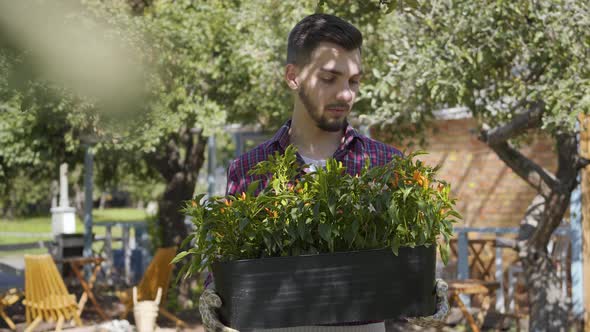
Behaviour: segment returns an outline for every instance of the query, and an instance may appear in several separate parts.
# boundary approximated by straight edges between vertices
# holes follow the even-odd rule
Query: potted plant
[[[341,163],[333,159],[327,160],[326,168],[303,174],[297,162],[295,148],[290,145],[282,156],[277,154],[253,168],[252,173],[271,177],[268,186],[258,195],[253,194],[259,183],[251,183],[246,192],[236,196],[202,198],[200,194],[186,205],[184,212],[192,218],[196,230],[183,242],[183,247],[192,242],[192,248],[178,254],[174,263],[192,254],[190,262],[182,267],[181,275],[189,275],[207,268],[213,272],[217,290],[224,304],[220,313],[225,324],[240,329],[283,327],[352,321],[362,321],[433,314],[435,309],[434,278],[437,247],[443,261],[447,262],[453,221],[461,216],[454,210],[455,201],[450,196],[450,185],[435,178],[437,170],[414,158],[423,152],[413,153],[405,157],[397,157],[385,166],[369,168],[369,161],[358,176],[347,175]]]

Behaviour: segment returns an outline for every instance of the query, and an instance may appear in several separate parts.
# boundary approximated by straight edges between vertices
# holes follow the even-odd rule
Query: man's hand
[[[204,327],[206,332],[239,332],[239,331],[225,326],[220,322],[216,312],[216,309],[221,307],[222,302],[219,296],[215,293],[213,289],[206,289],[200,297],[199,302],[199,310],[201,315],[202,321]]]
[[[436,299],[437,303],[436,308],[436,312],[434,315],[425,317],[407,318],[407,321],[412,324],[423,327],[441,327],[445,325],[445,320],[449,313],[448,292],[448,284],[441,279],[436,279],[435,285],[436,289]]]

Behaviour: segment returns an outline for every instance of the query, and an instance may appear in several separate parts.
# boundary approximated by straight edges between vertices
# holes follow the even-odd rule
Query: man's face
[[[312,52],[309,63],[299,70],[297,77],[299,82],[298,89],[298,96],[301,103],[306,109],[310,119],[322,130],[333,132],[342,130],[346,124],[347,117],[350,112],[358,93],[361,74],[361,58],[359,49],[349,51],[331,43],[320,43],[318,47]]]

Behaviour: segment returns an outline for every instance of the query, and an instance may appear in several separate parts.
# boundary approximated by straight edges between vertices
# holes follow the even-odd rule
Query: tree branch
[[[578,169],[576,168],[579,157],[578,150],[578,140],[575,133],[565,131],[556,135],[556,141],[558,162],[558,166],[556,174],[557,177],[562,184],[564,192],[570,193],[576,185],[576,178]]]
[[[590,159],[585,158],[580,156],[577,156],[575,164],[576,171],[584,168],[590,165]]]
[[[556,136],[558,159],[558,168],[556,172],[558,184],[550,194],[549,196],[545,196],[544,207],[541,217],[538,218],[539,222],[539,226],[534,231],[529,240],[529,244],[536,248],[545,248],[551,237],[554,231],[562,222],[563,216],[569,207],[571,193],[577,185],[577,175],[578,171],[575,164],[578,157],[577,150],[577,139],[575,133],[564,131]]]
[[[512,249],[517,251],[520,249],[519,248],[517,240],[509,238],[501,237],[497,237],[496,240],[495,246],[498,248],[505,248]]]
[[[537,190],[538,193],[546,197],[554,190],[556,190],[559,182],[555,176],[512,147],[507,141],[521,134],[525,131],[534,128],[538,128],[541,124],[545,105],[541,102],[536,102],[530,109],[523,113],[516,115],[510,122],[488,130],[482,130],[478,139],[485,143],[519,176]]]
[[[523,113],[517,115],[508,123],[489,130],[483,130],[480,135],[479,139],[490,146],[504,142],[521,134],[526,130],[539,127],[541,125],[542,115],[544,111],[544,104],[539,102],[534,104],[530,109]]]
[[[506,142],[502,142],[494,145],[490,145],[490,148],[519,176],[537,190],[537,192],[546,197],[550,194],[552,190],[558,186],[558,182],[555,176],[528,158],[512,147]]]

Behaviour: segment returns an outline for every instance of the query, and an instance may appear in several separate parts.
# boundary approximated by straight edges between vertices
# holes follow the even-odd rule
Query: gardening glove
[[[200,297],[199,302],[199,309],[201,316],[203,325],[206,332],[239,332],[239,331],[225,326],[220,322],[217,314],[215,310],[222,306],[222,302],[220,297],[215,293],[214,289],[205,289]]]
[[[435,285],[436,291],[436,313],[431,316],[423,317],[405,318],[410,323],[422,327],[431,327],[440,328],[445,325],[445,320],[449,313],[448,290],[448,285],[444,280],[440,279],[436,279]]]

